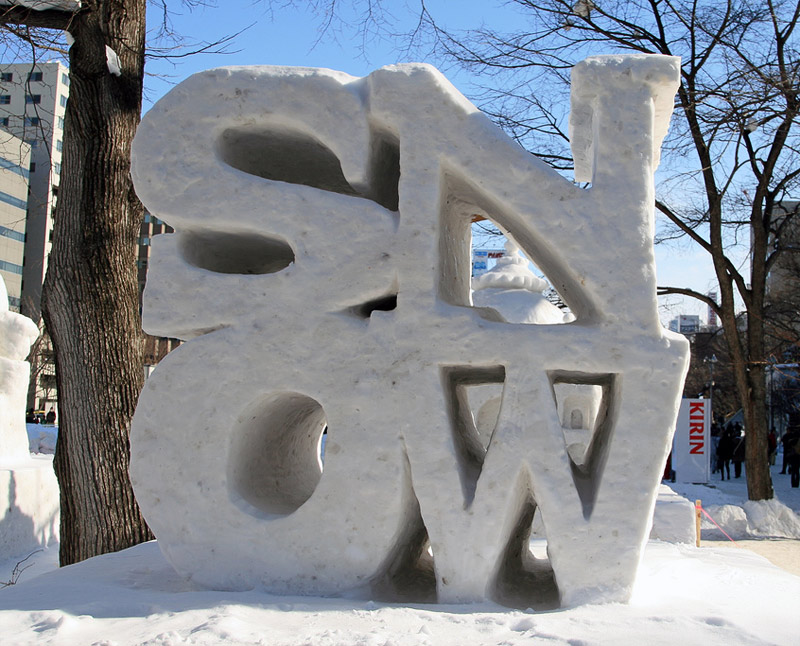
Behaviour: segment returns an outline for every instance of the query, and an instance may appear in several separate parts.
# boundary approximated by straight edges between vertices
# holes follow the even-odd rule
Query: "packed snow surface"
[[[155,542],[54,571],[57,546],[33,555],[24,565],[34,564],[21,574],[19,583],[0,590],[0,632],[4,646],[45,645],[148,646],[209,645],[331,646],[335,645],[454,646],[545,644],[561,645],[676,646],[790,645],[797,643],[800,626],[796,605],[800,595],[800,579],[746,549],[697,547],[650,541],[646,547],[630,604],[591,605],[545,612],[509,609],[490,603],[460,606],[415,604],[408,606],[342,598],[306,597],[277,597],[260,591],[228,592],[200,590],[179,577],[164,560]],[[693,500],[698,497],[710,509],[724,505],[742,507],[746,498],[743,479],[707,485],[672,485]],[[800,490],[790,488],[788,478],[772,468],[777,498],[796,516],[800,506]],[[0,581],[7,581],[18,558],[0,564]],[[800,543],[785,540],[784,544],[800,552]],[[533,540],[533,549],[542,552],[542,542]],[[704,538],[713,535],[703,527]]]
[[[669,485],[675,492],[692,501],[699,499],[705,512],[702,518],[702,533],[704,539],[713,540],[775,538],[800,539],[800,488],[790,488],[789,474],[780,474],[780,469],[776,466],[771,468],[775,498],[767,501],[748,501],[745,473],[740,478],[726,481],[719,481],[719,474],[713,474],[711,482],[707,485],[675,484]],[[782,460],[779,454],[778,463]]]
[[[7,645],[43,644],[148,645],[286,645],[428,645],[527,644],[544,642],[557,645],[596,644],[672,646],[676,643],[712,646],[794,644],[800,627],[795,605],[800,597],[800,577],[789,574],[747,550],[703,549],[652,541],[645,550],[631,604],[593,605],[540,613],[529,610],[510,610],[490,603],[462,606],[412,604],[408,606],[335,598],[307,597],[278,597],[258,591],[220,592],[199,590],[182,580],[165,560],[154,542],[115,554],[103,556],[0,590],[0,631]]]

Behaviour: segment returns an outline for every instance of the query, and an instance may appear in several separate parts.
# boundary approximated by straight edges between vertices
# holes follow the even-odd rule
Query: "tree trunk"
[[[769,470],[767,432],[767,388],[765,370],[766,361],[752,360],[747,371],[748,390],[746,396],[741,397],[743,408],[745,435],[745,471],[747,475],[747,497],[751,500],[769,500],[773,497],[772,480]],[[751,358],[755,355],[763,358],[763,327],[755,331],[757,338],[754,343],[760,343],[761,352],[755,352],[756,348],[751,348]]]
[[[68,28],[76,41],[70,50],[70,94],[66,114],[62,179],[55,216],[53,248],[43,292],[43,315],[54,344],[59,401],[59,439],[54,460],[61,491],[61,565],[67,565],[98,554],[119,550],[152,538],[135,501],[128,477],[130,423],[143,382],[143,341],[138,311],[138,292],[136,268],[136,241],[144,210],[134,193],[130,176],[130,145],[140,118],[143,81],[146,0],[87,0]],[[122,75],[111,75],[107,65],[107,47],[115,51],[121,63]]]
[[[768,460],[768,435],[766,405],[766,392],[765,371],[763,365],[752,363],[748,372],[749,391],[747,397],[747,404],[743,409],[744,423],[746,435],[745,454],[746,459],[745,466],[747,482],[748,498],[752,500],[765,500],[773,498],[773,490]]]

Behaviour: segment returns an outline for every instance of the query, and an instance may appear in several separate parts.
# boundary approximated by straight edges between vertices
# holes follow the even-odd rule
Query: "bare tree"
[[[33,10],[9,1],[0,3],[0,17],[3,37],[17,40],[34,52],[42,48],[69,54],[70,94],[66,109],[63,145],[63,168],[55,217],[54,239],[42,297],[43,317],[54,346],[59,403],[59,435],[54,463],[61,491],[61,565],[67,565],[98,554],[119,550],[152,538],[134,498],[128,476],[130,423],[143,382],[143,338],[139,315],[136,258],[138,234],[144,210],[134,192],[130,175],[130,146],[140,119],[144,75],[147,0],[83,0],[79,8],[61,2],[64,8]],[[164,16],[160,32],[169,31],[167,0],[153,0]],[[210,51],[225,40],[199,46],[194,51]],[[189,6],[209,4],[203,0],[183,0]]]
[[[24,39],[36,28],[68,31],[74,41],[69,49],[70,95],[66,110],[62,176],[56,209],[53,245],[43,292],[43,316],[55,348],[60,428],[54,464],[61,488],[61,565],[69,564],[102,553],[122,549],[152,537],[135,501],[127,476],[129,425],[143,381],[142,346],[135,261],[136,241],[144,210],[133,192],[130,176],[130,144],[140,118],[144,70],[146,0],[88,0],[78,12],[58,9],[38,11],[15,7],[6,9],[0,21],[15,28]],[[107,65],[108,49],[117,54],[121,73],[112,74]]]
[[[708,305],[720,317],[747,432],[747,485],[750,499],[771,499],[773,492],[767,461],[767,421],[765,371],[771,358],[766,336],[768,275],[781,256],[798,251],[796,245],[782,242],[798,226],[797,209],[782,208],[800,189],[800,143],[797,124],[800,111],[800,56],[795,29],[800,15],[798,0],[512,0],[502,4],[518,13],[517,30],[493,30],[488,12],[485,26],[463,32],[449,31],[421,0],[412,31],[395,35],[412,51],[421,43],[446,63],[470,70],[488,85],[477,98],[483,108],[524,145],[557,168],[567,172],[571,166],[565,113],[558,106],[567,104],[570,67],[588,55],[604,53],[647,53],[682,56],[682,75],[671,132],[662,154],[662,173],[670,174],[659,182],[656,207],[666,223],[660,233],[660,240],[686,238],[710,254],[719,286],[717,299],[680,285],[659,287],[659,295],[688,295]],[[342,3],[320,0],[314,4],[330,22]],[[376,24],[371,17],[381,9],[379,0],[350,3],[364,8],[370,27]],[[740,268],[742,259],[749,260],[749,274]],[[746,316],[736,315],[742,306]]]
[[[737,412],[740,407],[736,390],[733,372],[728,358],[730,354],[727,348],[726,340],[721,329],[697,332],[691,335],[691,362],[684,386],[684,397],[693,398],[700,396],[713,398],[713,421],[729,419]]]

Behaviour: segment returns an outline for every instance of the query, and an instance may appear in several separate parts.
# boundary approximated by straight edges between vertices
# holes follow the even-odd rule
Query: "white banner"
[[[689,483],[707,483],[710,479],[710,465],[712,449],[710,439],[711,413],[711,403],[709,399],[682,399],[677,421],[676,430],[673,442],[672,468],[675,472],[676,482]]]

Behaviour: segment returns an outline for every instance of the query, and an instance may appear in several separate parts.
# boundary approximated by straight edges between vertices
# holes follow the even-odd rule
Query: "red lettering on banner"
[[[704,442],[700,441],[690,441],[690,449],[689,454],[700,454],[700,455],[704,454]]]
[[[705,427],[704,423],[700,422],[691,422],[689,432],[690,430],[690,435],[703,435],[704,433]]]
[[[689,413],[690,417],[696,413],[700,415],[704,416],[704,402],[690,402],[689,407]]]

